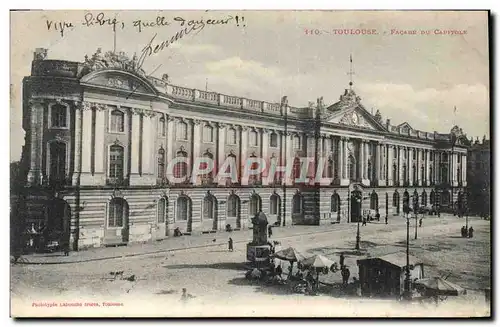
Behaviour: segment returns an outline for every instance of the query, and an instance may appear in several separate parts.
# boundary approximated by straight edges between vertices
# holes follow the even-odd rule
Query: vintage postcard
[[[10,145],[11,315],[15,317],[489,317],[491,293],[489,15],[488,11],[84,11],[11,11],[11,102]]]

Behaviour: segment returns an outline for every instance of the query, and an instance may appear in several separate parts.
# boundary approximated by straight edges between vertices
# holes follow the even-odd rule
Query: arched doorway
[[[159,240],[164,238],[169,235],[168,234],[168,199],[167,197],[163,197],[158,200],[157,205],[157,216],[156,239]]]
[[[424,190],[421,195],[421,205],[424,207],[428,206],[427,205],[427,194],[425,190]]]
[[[191,199],[187,196],[186,195],[182,195],[178,197],[177,202],[177,209],[176,218],[178,222],[185,221],[186,223],[186,232],[191,234],[192,230],[192,203]]]
[[[336,222],[340,222],[341,209],[341,205],[340,196],[334,191],[333,195],[331,197],[331,207],[332,219],[334,219],[338,221]]]
[[[253,218],[260,210],[261,212],[262,204],[261,198],[258,194],[254,194],[250,197],[249,204],[249,209],[248,214],[249,212],[249,218]]]
[[[104,244],[108,245],[127,244],[129,241],[129,206],[126,200],[122,198],[115,197],[108,201]]]
[[[396,215],[399,215],[400,211],[400,197],[398,191],[396,190],[393,194],[393,207],[397,208],[396,209]]]
[[[378,207],[379,209],[378,202],[378,196],[376,192],[374,191],[373,191],[370,196],[370,209],[375,211],[378,212]]]
[[[234,220],[235,222],[236,228],[241,228],[241,216],[240,203],[240,199],[237,195],[233,194],[231,194],[228,199],[227,202],[227,209],[226,216],[228,221],[230,220]]]
[[[42,229],[42,233],[45,240],[44,241],[45,244],[55,241],[59,243],[59,245],[69,245],[70,235],[71,208],[67,202],[62,199],[57,198],[52,200],[47,209],[47,218],[45,225]]]
[[[270,219],[273,219],[281,225],[281,199],[279,195],[275,193],[271,195],[270,200]]]
[[[436,203],[436,194],[434,190],[432,190],[430,194],[430,203],[433,207]]]
[[[211,194],[207,194],[204,199],[203,202],[202,221],[208,220],[212,220],[212,230],[218,230],[218,206],[217,199]]]
[[[419,204],[419,195],[416,189],[413,194],[413,208],[415,213],[418,212]]]
[[[304,200],[302,194],[301,194],[297,192],[293,197],[292,200],[292,223],[298,223],[302,222],[304,215]]]
[[[66,178],[66,158],[67,154],[66,143],[57,141],[49,142],[49,184],[53,186],[61,186],[65,184]]]
[[[350,221],[352,222],[356,222],[361,221],[362,217],[362,192],[359,190],[355,190],[351,192],[351,196],[350,203],[351,201],[351,206],[350,215],[351,213]]]

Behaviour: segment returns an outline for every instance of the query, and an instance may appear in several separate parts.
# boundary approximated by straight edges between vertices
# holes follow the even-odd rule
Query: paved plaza
[[[410,225],[410,253],[424,262],[426,276],[444,276],[467,289],[468,295],[458,298],[448,298],[438,306],[426,304],[405,304],[392,300],[370,299],[341,295],[336,286],[341,280],[340,272],[319,276],[322,283],[320,295],[312,296],[292,293],[287,286],[250,282],[245,279],[246,243],[251,239],[252,231],[233,232],[231,236],[235,241],[235,252],[227,252],[228,233],[175,238],[154,244],[94,250],[77,253],[64,257],[59,254],[26,256],[21,264],[11,266],[12,315],[28,312],[36,316],[73,314],[85,316],[89,315],[166,316],[248,316],[252,315],[279,316],[383,316],[483,316],[488,314],[483,291],[491,286],[490,222],[476,218],[470,218],[468,223],[474,227],[474,239],[460,238],[460,229],[465,223],[464,219],[442,214],[441,218],[425,217],[422,227],[418,228],[418,239],[414,240],[415,220]],[[362,254],[354,253],[356,224],[346,224],[319,226],[297,226],[274,229],[273,239],[281,242],[281,247],[293,246],[307,254],[322,254],[338,262],[340,252],[346,252],[346,262],[351,272],[351,279],[358,276],[356,260],[406,250],[406,219],[393,217],[388,225],[376,222],[360,227]],[[64,303],[95,303],[100,307],[60,307]],[[179,303],[183,287],[191,296],[187,303]],[[123,271],[124,279],[113,279],[112,272]],[[57,303],[58,309],[47,307],[47,303]]]

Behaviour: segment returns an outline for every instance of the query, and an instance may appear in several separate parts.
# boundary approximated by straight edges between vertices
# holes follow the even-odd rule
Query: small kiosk
[[[265,267],[270,264],[271,244],[269,244],[267,237],[267,227],[268,223],[267,216],[262,212],[258,212],[251,221],[253,225],[253,241],[247,244],[247,260],[251,266],[258,268]]]

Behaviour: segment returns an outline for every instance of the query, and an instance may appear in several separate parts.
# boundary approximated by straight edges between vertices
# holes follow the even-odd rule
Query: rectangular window
[[[278,147],[278,135],[275,133],[271,133],[270,136],[270,147]]]
[[[213,133],[213,129],[211,126],[207,125],[203,127],[203,141],[209,143],[210,143],[214,142]]]
[[[68,127],[67,120],[67,107],[63,105],[59,104],[53,104],[51,108],[51,113],[50,111],[51,118],[50,123],[52,128],[66,128]]]
[[[113,110],[111,114],[110,129],[111,132],[124,132],[124,113],[118,110]]]

